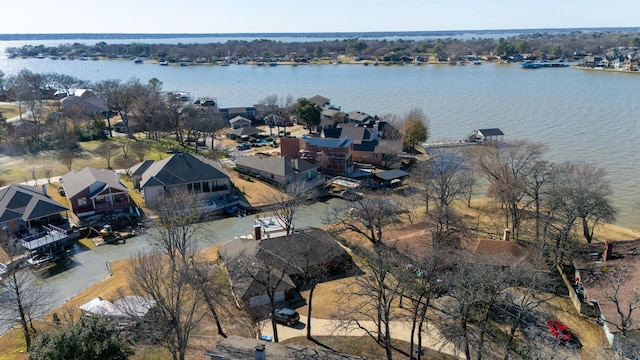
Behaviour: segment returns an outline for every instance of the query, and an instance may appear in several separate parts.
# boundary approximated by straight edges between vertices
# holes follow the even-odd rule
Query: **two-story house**
[[[79,171],[72,171],[66,174],[61,177],[62,186],[74,212],[78,217],[82,217],[102,213],[129,208],[131,205],[127,187],[121,182],[119,174],[112,170],[101,170],[89,167],[86,167]]]

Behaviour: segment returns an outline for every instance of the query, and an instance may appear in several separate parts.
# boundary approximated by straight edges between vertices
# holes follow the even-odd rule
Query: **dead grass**
[[[9,119],[20,116],[19,115],[19,110],[17,106],[11,105],[0,105],[0,113],[4,118]]]
[[[259,208],[268,205],[273,197],[280,191],[275,188],[263,182],[248,176],[244,176],[241,179],[239,173],[233,169],[226,169],[231,177],[231,180],[234,185],[241,193],[240,195],[242,199],[253,207]]]
[[[358,337],[315,336],[313,341],[307,339],[303,337],[297,337],[283,341],[283,343],[304,347],[314,348],[323,351],[333,351],[354,356],[359,356],[368,359],[387,359],[385,349],[368,336]],[[405,359],[409,358],[410,343],[393,339],[392,343],[395,349],[393,356],[394,359]],[[456,359],[455,357],[437,352],[426,348],[422,359],[441,360],[451,360]]]
[[[28,358],[28,354],[26,352],[26,346],[22,332],[14,329],[0,337],[0,360],[23,360]]]
[[[582,344],[582,349],[578,352],[581,358],[587,360],[605,360],[614,357],[608,350],[609,344],[601,326],[596,323],[594,319],[578,314],[575,308],[568,297],[564,297],[555,296],[545,303],[544,307],[552,316],[565,324],[571,332],[573,336]]]

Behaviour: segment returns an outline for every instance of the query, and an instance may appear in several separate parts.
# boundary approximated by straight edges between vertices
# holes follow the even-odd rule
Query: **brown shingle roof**
[[[617,312],[615,304],[609,298],[614,295],[614,289],[611,283],[623,278],[622,285],[618,291],[617,298],[623,309],[633,302],[640,294],[638,287],[640,283],[640,239],[612,242],[609,259],[604,259],[605,244],[601,243],[584,244],[577,247],[573,253],[573,261],[583,286],[586,300],[596,299],[604,318],[609,324],[608,328],[613,333],[617,332],[616,326],[621,325],[621,319]],[[640,311],[635,311],[631,314],[634,324],[633,329],[640,329]]]

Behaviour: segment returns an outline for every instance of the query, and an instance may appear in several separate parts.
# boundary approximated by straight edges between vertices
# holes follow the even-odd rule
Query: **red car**
[[[572,339],[571,334],[563,323],[557,320],[549,320],[547,323],[550,330],[556,339],[562,342],[569,343]]]

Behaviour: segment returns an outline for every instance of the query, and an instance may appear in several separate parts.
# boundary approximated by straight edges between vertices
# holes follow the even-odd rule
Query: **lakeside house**
[[[186,153],[178,153],[159,161],[144,161],[136,165],[129,170],[134,182],[134,187],[140,190],[146,202],[150,203],[162,199],[167,192],[174,191],[183,191],[201,195],[203,200],[216,200],[222,203],[224,198],[231,194],[232,188],[229,174],[220,165],[217,161]]]
[[[279,157],[275,156],[258,156],[252,155],[235,160],[235,166],[236,170],[259,178],[266,181],[282,186],[296,182],[302,182],[306,184],[310,187],[320,185],[324,182],[324,178],[318,174],[318,166],[302,159],[293,159],[286,156]]]
[[[640,309],[631,309],[637,306],[640,299],[640,291],[637,287],[640,280],[640,238],[635,240],[585,244],[578,245],[572,253],[572,260],[574,267],[574,273],[566,273],[560,269],[568,289],[570,299],[577,310],[582,314],[595,317],[602,326],[609,343],[612,347],[625,336],[637,339],[640,335]]]
[[[63,250],[78,234],[72,234],[72,230],[68,220],[68,208],[52,198],[47,193],[45,184],[40,190],[27,185],[14,184],[0,188],[0,224],[4,236],[19,241],[24,248],[37,253],[49,253]]]
[[[240,308],[252,308],[268,304],[270,301],[265,286],[273,287],[276,302],[294,299],[297,291],[304,288],[304,273],[311,273],[342,274],[353,266],[352,257],[325,231],[318,228],[307,228],[295,231],[289,235],[276,237],[262,238],[262,230],[260,224],[255,225],[253,238],[238,238],[223,244],[220,248],[220,255],[227,269],[233,293]]]
[[[57,95],[62,99],[60,101],[63,111],[67,112],[79,110],[84,114],[105,114],[110,110],[105,99],[91,90],[87,89],[78,89],[69,95],[65,93]]]
[[[318,165],[323,173],[335,175],[347,175],[353,172],[353,142],[350,138],[336,139],[314,138],[304,136],[300,139],[294,139],[285,141],[281,138],[281,153],[294,158],[300,158]]]
[[[132,206],[129,195],[129,189],[121,182],[119,173],[112,170],[101,170],[89,167],[86,167],[79,171],[71,171],[60,178],[62,186],[71,206],[73,211],[78,217],[82,217],[114,211],[126,209]]]

